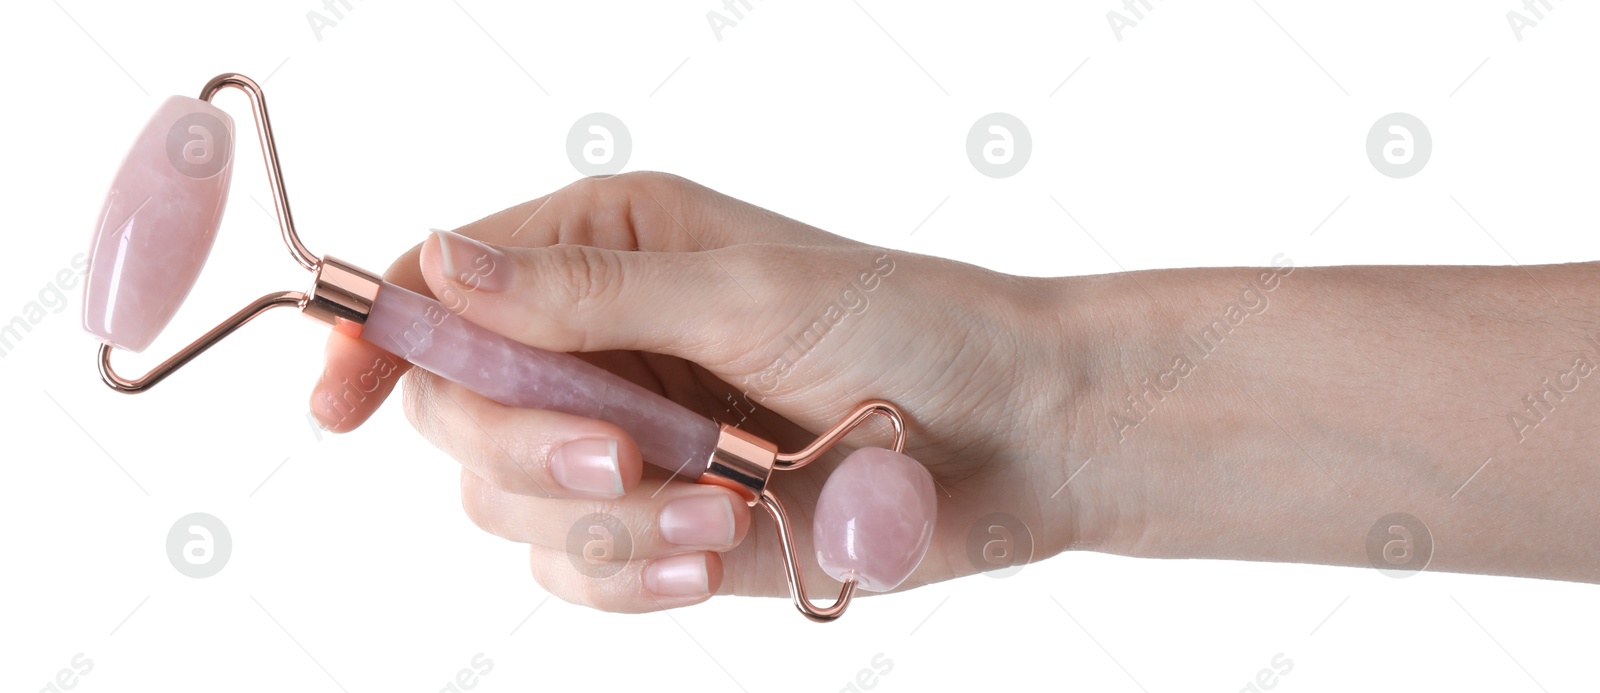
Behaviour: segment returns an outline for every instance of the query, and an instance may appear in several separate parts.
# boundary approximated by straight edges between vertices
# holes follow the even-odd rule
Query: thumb
[[[420,264],[424,280],[446,308],[486,328],[532,346],[562,352],[633,350],[675,355],[714,368],[746,352],[745,343],[763,338],[751,328],[761,313],[773,309],[760,299],[756,282],[770,280],[761,272],[734,273],[751,266],[746,253],[720,261],[711,254],[723,251],[685,252],[618,251],[582,245],[557,245],[539,248],[493,246],[449,231],[437,230],[422,246]]]

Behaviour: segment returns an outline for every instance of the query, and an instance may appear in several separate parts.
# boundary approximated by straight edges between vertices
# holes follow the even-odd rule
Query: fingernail
[[[735,531],[735,521],[731,504],[727,495],[722,493],[689,495],[672,500],[663,507],[658,522],[660,532],[664,541],[683,546],[700,546],[727,547],[732,545]]]
[[[611,438],[592,438],[570,441],[560,446],[552,456],[551,465],[552,475],[557,483],[566,489],[581,494],[602,498],[614,498],[622,496],[624,492],[618,457],[618,441]]]
[[[509,284],[510,260],[504,253],[490,246],[465,236],[441,229],[432,229],[440,244],[442,268],[447,277],[469,290],[492,292],[503,291]]]
[[[701,596],[709,594],[709,575],[706,555],[703,551],[657,559],[644,569],[643,580],[647,589],[656,595],[672,597],[682,597]]]
[[[320,384],[312,396],[310,410],[319,425],[325,430],[329,430],[340,419],[334,398],[331,394],[321,391]]]
[[[326,378],[326,372],[318,376],[318,378],[312,389],[312,394],[310,398],[310,405],[309,410],[311,418],[317,426],[326,431],[328,423],[319,405],[319,401],[321,398],[323,384]]]

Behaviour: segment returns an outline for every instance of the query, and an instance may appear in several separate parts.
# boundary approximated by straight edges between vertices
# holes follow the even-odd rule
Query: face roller
[[[85,290],[84,327],[103,342],[98,353],[100,375],[108,386],[123,393],[143,392],[258,315],[274,307],[296,307],[307,315],[508,406],[553,410],[612,422],[633,435],[646,461],[686,478],[729,488],[770,513],[776,526],[794,604],[808,618],[826,623],[842,615],[856,589],[878,592],[892,590],[911,574],[930,545],[936,508],[932,479],[924,467],[906,455],[904,418],[893,404],[878,399],[863,402],[803,450],[781,453],[774,444],[727,424],[718,425],[665,398],[573,356],[529,347],[475,325],[447,307],[457,296],[442,303],[383,281],[379,276],[328,256],[316,257],[301,243],[293,222],[262,89],[247,76],[225,73],[208,82],[198,99],[171,96],[147,123],[114,179],[93,238]],[[216,238],[229,189],[234,145],[233,119],[209,102],[224,88],[239,89],[250,99],[283,238],[294,260],[316,276],[309,292],[282,291],[259,298],[144,375],[131,379],[117,373],[110,362],[113,348],[142,352],[167,325],[194,285]],[[846,457],[825,482],[814,514],[813,535],[819,566],[843,585],[836,602],[824,608],[810,603],[803,585],[788,514],[767,484],[774,471],[797,469],[811,463],[874,414],[889,420],[895,434],[890,448],[860,448]]]

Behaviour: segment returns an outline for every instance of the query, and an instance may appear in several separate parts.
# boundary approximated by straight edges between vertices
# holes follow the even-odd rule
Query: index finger
[[[678,177],[656,173],[633,173],[602,179],[582,179],[552,194],[508,208],[460,228],[457,233],[496,245],[542,247],[560,243],[586,245],[617,250],[695,252],[744,243],[783,243],[793,245],[839,245],[853,242],[721,194]],[[311,394],[311,412],[327,430],[344,433],[360,426],[381,404],[410,365],[367,342],[334,332],[327,343],[325,367]],[[397,286],[432,296],[420,272],[420,244],[400,256],[383,276]]]

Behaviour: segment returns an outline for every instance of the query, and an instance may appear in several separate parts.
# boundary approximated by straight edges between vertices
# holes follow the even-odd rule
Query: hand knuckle
[[[623,174],[617,177],[618,185],[632,191],[639,191],[646,192],[681,189],[689,184],[689,180],[674,174],[657,171],[635,171]]]
[[[549,265],[547,270],[555,281],[557,296],[574,314],[581,315],[604,305],[617,294],[621,280],[618,261],[611,252],[584,245],[558,245],[549,247],[547,257]]]
[[[470,478],[471,472],[463,469],[461,488],[461,503],[466,516],[481,530],[493,534],[495,530],[489,520],[489,515],[486,510],[481,488]]]
[[[521,495],[546,495],[545,486],[535,475],[536,471],[526,457],[509,452],[502,453],[503,464],[491,465],[491,475],[490,482],[503,491]]]
[[[626,589],[626,581],[622,579],[625,572],[606,579],[597,579],[587,578],[580,580],[579,592],[584,603],[598,610],[617,613],[635,613],[642,610],[637,599],[633,598],[632,592]]]
[[[404,379],[402,390],[402,405],[408,421],[417,431],[427,437],[432,426],[431,403],[433,386],[430,374],[414,371]]]
[[[557,586],[551,576],[551,564],[555,554],[547,550],[543,550],[538,547],[530,547],[529,556],[529,571],[535,582],[545,591],[551,594],[559,596],[564,600],[572,601],[558,593]]]

